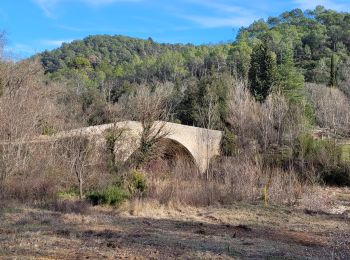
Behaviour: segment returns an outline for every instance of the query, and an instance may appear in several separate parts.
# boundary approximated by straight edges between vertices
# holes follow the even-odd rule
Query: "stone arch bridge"
[[[189,157],[197,166],[199,171],[203,172],[207,169],[210,159],[220,154],[220,144],[223,132],[214,130],[207,129],[167,122],[160,121],[156,121],[153,126],[154,132],[161,131],[162,133],[162,139],[169,147],[171,150],[172,146],[176,146],[177,151],[181,150],[183,154]],[[34,140],[30,141],[34,143],[51,142],[65,138],[80,136],[84,136],[93,139],[97,142],[97,146],[105,145],[106,141],[105,137],[107,132],[112,130],[119,131],[120,135],[115,144],[115,149],[117,152],[115,155],[117,161],[126,161],[139,146],[143,129],[143,128],[140,122],[132,121],[124,121],[115,123],[81,128],[59,133],[49,137],[43,136]]]

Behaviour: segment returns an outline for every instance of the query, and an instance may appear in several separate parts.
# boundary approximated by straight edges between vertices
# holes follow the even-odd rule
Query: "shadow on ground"
[[[349,258],[350,254],[347,250],[348,237],[341,238],[344,243],[333,243],[331,234],[316,232],[291,230],[257,225],[233,225],[229,223],[209,223],[204,221],[148,218],[121,215],[114,211],[102,211],[93,209],[85,215],[75,214],[67,214],[51,211],[29,208],[21,208],[21,209],[0,214],[0,257],[43,257],[64,259],[81,258],[120,258],[125,257],[154,259],[177,258],[250,258],[256,259],[269,257],[282,258],[300,258],[335,257],[341,259]],[[346,220],[336,217],[334,221],[338,221],[340,225]],[[329,214],[321,218],[333,218]]]

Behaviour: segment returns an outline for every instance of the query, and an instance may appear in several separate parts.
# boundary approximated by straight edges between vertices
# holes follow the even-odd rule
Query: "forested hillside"
[[[250,64],[250,57],[254,46],[264,38],[268,37],[268,45],[276,56],[277,64],[283,63],[285,57],[291,50],[296,65],[304,75],[307,82],[328,83],[332,54],[337,65],[339,82],[347,77],[346,69],[349,57],[350,39],[350,14],[327,10],[322,7],[318,7],[312,11],[304,11],[297,9],[283,13],[277,17],[270,17],[266,21],[262,19],[257,21],[245,28],[241,28],[233,44],[208,46],[158,44],[151,39],[145,40],[131,38],[123,36],[111,36],[105,35],[88,37],[81,41],[75,41],[51,52],[45,52],[40,55],[46,72],[65,75],[67,68],[74,68],[91,67],[95,73],[96,80],[102,80],[109,77],[116,77],[138,82],[142,82],[154,80],[167,81],[172,81],[190,76],[202,77],[208,70],[227,71],[233,72],[237,69],[239,76],[247,77]]]
[[[338,12],[331,10],[327,10],[323,7],[319,6],[315,10],[303,12],[301,9],[295,9],[290,12],[286,12],[277,17],[269,17],[267,21],[261,20],[255,22],[247,28],[242,28],[239,33],[233,48],[237,52],[236,61],[241,75],[245,77],[249,63],[249,56],[254,46],[258,41],[268,36],[268,44],[271,49],[276,55],[277,64],[282,64],[289,52],[291,52],[296,66],[303,74],[307,82],[325,83],[326,84],[330,83],[330,74],[332,58],[336,69],[336,77],[339,82],[347,80],[348,72],[350,44],[350,13]],[[332,84],[337,84],[333,81]]]
[[[185,45],[179,44],[160,44],[155,42],[151,39],[145,40],[121,36],[97,35],[88,37],[83,40],[78,40],[68,44],[63,44],[61,48],[55,50],[50,52],[44,52],[40,56],[46,72],[55,75],[67,75],[71,69],[92,69],[91,71],[87,71],[95,82],[112,78],[128,80],[130,82],[174,81],[182,79],[189,76],[194,76],[201,77],[206,74],[208,70],[215,68],[221,71],[226,70],[226,62],[229,46],[220,45],[218,46],[196,46],[189,44]]]
[[[131,93],[141,84],[171,83],[174,89],[173,104],[176,108],[171,119],[192,125],[204,125],[199,119],[208,102],[218,103],[220,108],[217,113],[218,118],[212,127],[222,129],[225,125],[225,111],[230,78],[236,80],[240,80],[250,85],[252,94],[260,101],[264,100],[271,91],[276,90],[283,92],[288,98],[301,101],[304,97],[304,81],[336,86],[349,95],[350,33],[350,14],[327,10],[321,6],[312,11],[304,11],[297,9],[283,13],[279,16],[257,21],[245,28],[241,28],[234,42],[230,44],[196,46],[177,44],[158,44],[151,39],[143,40],[120,36],[97,35],[74,41],[50,52],[47,51],[38,55],[49,78],[59,81],[65,80],[73,89],[79,86],[79,90],[85,110],[94,110],[88,117],[89,124],[96,124],[110,121],[104,107],[108,104],[115,103],[122,95]],[[308,116],[312,117],[311,107],[306,107]]]

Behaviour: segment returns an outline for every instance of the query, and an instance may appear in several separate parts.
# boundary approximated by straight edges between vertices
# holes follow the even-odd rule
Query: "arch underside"
[[[179,142],[173,139],[168,138],[164,138],[158,144],[160,149],[161,149],[159,154],[161,158],[169,163],[172,167],[176,166],[176,164],[183,164],[187,166],[194,166],[196,165],[196,161],[195,159],[189,150],[183,145]]]
[[[154,148],[154,152],[155,156],[148,162],[146,164],[146,168],[152,171],[172,171],[175,169],[180,167],[188,169],[198,169],[196,160],[188,149],[184,145],[177,141],[169,138],[163,138],[158,142]],[[127,159],[127,164],[130,163],[130,159],[132,161],[136,151]]]

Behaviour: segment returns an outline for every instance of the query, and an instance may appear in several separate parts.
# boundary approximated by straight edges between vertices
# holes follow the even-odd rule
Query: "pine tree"
[[[334,52],[331,57],[331,62],[330,73],[330,77],[329,86],[332,87],[337,87],[337,77],[336,62]]]
[[[304,84],[304,79],[303,74],[299,72],[295,66],[294,61],[293,52],[293,48],[290,44],[284,52],[282,64],[279,65],[276,86],[284,95],[289,101],[298,102],[302,100]]]
[[[271,51],[266,40],[263,41],[263,42],[256,45],[253,49],[251,60],[250,68],[248,76],[249,80],[249,88],[251,93],[257,101],[262,102],[267,98],[275,81],[276,73],[276,57],[275,53]]]

